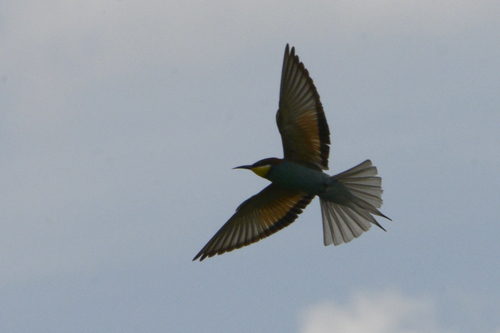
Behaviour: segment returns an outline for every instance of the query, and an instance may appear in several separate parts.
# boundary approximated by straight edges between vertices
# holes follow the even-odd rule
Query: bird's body
[[[294,162],[275,158],[269,159],[274,163],[267,174],[264,177],[273,183],[287,189],[300,191],[311,195],[318,196],[324,200],[340,204],[346,203],[352,200],[353,196],[349,190],[340,182],[336,179],[319,170],[314,169]]]
[[[311,78],[292,48],[290,52],[287,44],[285,51],[280,93],[279,109],[276,116],[276,121],[283,141],[284,159],[267,158],[250,165],[241,166],[236,168],[251,170],[258,175],[271,181],[271,185],[241,204],[236,212],[196,256],[193,260],[206,258],[248,245],[268,236],[292,223],[315,196],[319,196],[322,212],[325,245],[346,243],[359,236],[374,224],[385,230],[371,215],[386,217],[378,209],[382,204],[381,178],[376,176],[377,170],[368,160],[346,171],[331,177],[322,171],[328,169],[330,135],[328,126],[318,94]]]
[[[320,170],[317,170],[307,167],[295,162],[280,159],[278,164],[272,166],[265,178],[276,184],[288,189],[297,190],[308,193],[308,194],[319,195],[325,191],[328,185],[329,177],[328,175]]]

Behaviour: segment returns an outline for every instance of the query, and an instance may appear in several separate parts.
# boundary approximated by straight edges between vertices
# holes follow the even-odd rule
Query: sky
[[[472,0],[251,1],[246,3],[230,1],[28,1],[0,2],[0,256],[0,332],[294,332],[298,333],[353,332],[459,333],[466,332],[500,333],[500,242],[500,178],[496,176],[500,167],[500,2]],[[381,211],[393,221],[379,220],[387,232],[374,227],[358,239],[337,247],[324,247],[319,199],[315,199],[292,225],[256,244],[199,262],[191,260],[227,220],[239,204],[268,185],[267,181],[247,171],[230,169],[268,157],[282,157],[281,140],[275,123],[284,48],[287,43],[294,47],[316,83],[331,131],[330,175],[341,172],[370,158],[383,178],[384,204]]]

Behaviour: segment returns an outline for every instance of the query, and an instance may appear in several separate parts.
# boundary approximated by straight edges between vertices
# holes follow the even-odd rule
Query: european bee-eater
[[[322,171],[328,169],[330,137],[329,129],[320,99],[312,79],[292,47],[290,52],[288,43],[285,50],[281,81],[279,107],[276,116],[277,125],[282,138],[284,158],[267,158],[250,165],[239,166],[235,168],[252,170],[256,174],[273,182],[263,190],[242,203],[231,218],[222,227],[196,256],[193,260],[200,260],[237,249],[260,240],[291,224],[315,196],[319,196],[321,205],[325,246],[332,244],[336,245],[349,242],[369,229],[372,223],[385,230],[372,215],[377,215],[391,220],[378,210],[382,204],[381,177],[376,177],[377,169],[367,160],[348,170],[331,177]]]

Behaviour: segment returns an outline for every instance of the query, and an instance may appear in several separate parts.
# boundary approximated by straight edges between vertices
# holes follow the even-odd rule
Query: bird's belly
[[[268,179],[277,184],[286,188],[297,190],[311,194],[318,195],[324,191],[328,184],[329,176],[323,172],[308,168],[294,162],[284,161],[273,169],[268,176]]]

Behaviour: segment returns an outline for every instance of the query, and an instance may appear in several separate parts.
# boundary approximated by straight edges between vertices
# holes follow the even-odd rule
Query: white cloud
[[[383,292],[359,292],[352,297],[349,304],[342,305],[334,302],[326,302],[315,305],[305,311],[301,333],[333,333],[338,332],[347,333],[364,332],[379,333],[403,332],[407,333],[454,332],[439,327],[436,318],[436,305],[432,299],[423,297],[417,298],[405,296],[395,291],[387,291]]]

